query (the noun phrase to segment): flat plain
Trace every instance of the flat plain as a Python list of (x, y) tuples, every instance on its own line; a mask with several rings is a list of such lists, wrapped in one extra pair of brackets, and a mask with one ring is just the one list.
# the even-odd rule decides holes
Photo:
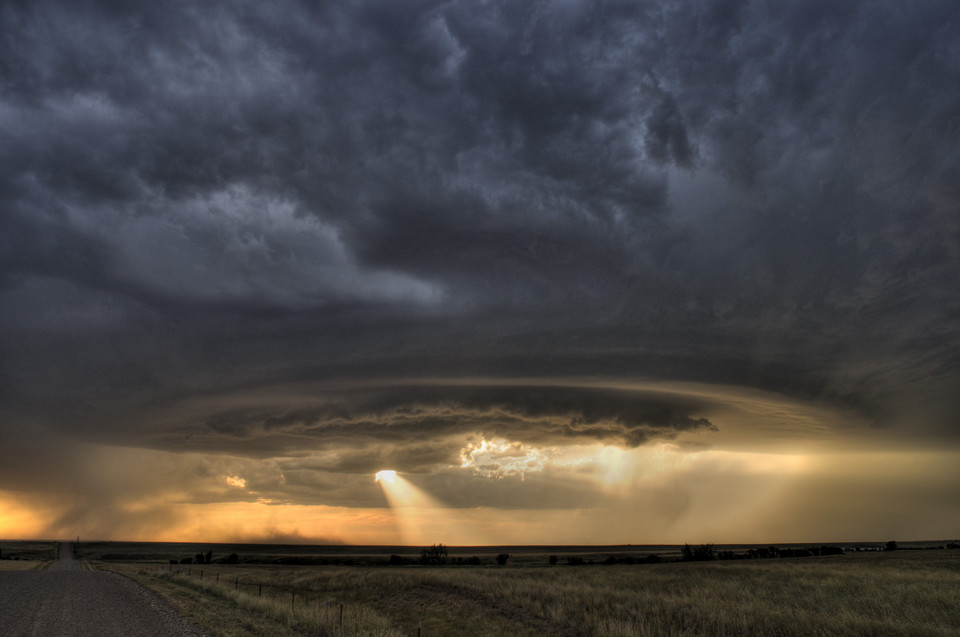
[[(286, 635), (383, 636), (584, 635), (606, 637), (661, 635), (957, 635), (960, 630), (960, 550), (917, 544), (911, 550), (850, 552), (829, 556), (682, 562), (678, 547), (453, 547), (442, 566), (418, 564), (419, 549), (404, 547), (295, 547), (232, 545), (82, 543), (79, 556), (96, 568), (121, 573), (160, 593), (207, 634), (226, 637), (266, 634)], [(211, 563), (197, 564), (195, 556), (210, 551)], [(650, 553), (663, 557), (661, 563), (647, 563)], [(510, 555), (501, 566), (495, 558), (500, 554)]]

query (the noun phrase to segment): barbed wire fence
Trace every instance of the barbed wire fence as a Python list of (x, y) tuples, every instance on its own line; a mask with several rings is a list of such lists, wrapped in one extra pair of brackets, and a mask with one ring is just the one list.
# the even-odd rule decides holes
[[(141, 573), (163, 577), (184, 576), (188, 578), (196, 578), (197, 582), (211, 582), (224, 588), (259, 598), (268, 597), (279, 602), (289, 595), (289, 608), (292, 613), (298, 610), (312, 610), (319, 625), (343, 630), (350, 618), (350, 608), (341, 595), (334, 594), (329, 589), (325, 590), (264, 581), (256, 578), (244, 577), (215, 569), (176, 564), (160, 566), (145, 566), (140, 569)], [(410, 634), (419, 637), (426, 637), (420, 620), (416, 627), (410, 629)]]

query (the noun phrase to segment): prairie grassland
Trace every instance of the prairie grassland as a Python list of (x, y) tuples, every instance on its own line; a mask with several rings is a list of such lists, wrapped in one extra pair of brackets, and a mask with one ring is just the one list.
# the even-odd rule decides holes
[[(289, 635), (372, 636), (416, 635), (419, 621), (423, 636), (534, 635), (586, 635), (602, 637), (629, 637), (655, 635), (956, 635), (960, 624), (960, 551), (903, 551), (891, 553), (855, 554), (823, 558), (752, 560), (728, 562), (568, 567), (412, 567), (206, 566), (202, 582), (197, 565), (178, 574), (163, 567), (103, 565), (129, 574), (178, 602), (183, 611), (218, 636), (250, 635), (268, 630), (255, 622), (270, 622), (270, 632)], [(341, 600), (344, 608), (342, 624), (339, 614)], [(261, 597), (256, 584), (265, 584)]]
[(28, 570), (41, 568), (47, 566), (53, 560), (59, 559), (59, 544), (55, 542), (33, 541), (0, 541), (0, 571), (21, 570)]
[(8, 540), (6, 541), (0, 541), (0, 557), (4, 560), (38, 560), (45, 561), (58, 559), (60, 542), (48, 541)]
[(0, 562), (0, 571), (11, 571), (32, 570), (36, 570), (44, 568), (52, 562), (47, 561), (27, 560), (4, 560)]

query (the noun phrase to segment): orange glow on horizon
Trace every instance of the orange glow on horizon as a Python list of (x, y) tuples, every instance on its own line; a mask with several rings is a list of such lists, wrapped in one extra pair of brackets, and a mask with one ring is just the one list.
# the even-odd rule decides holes
[(44, 537), (45, 521), (40, 513), (24, 506), (9, 494), (0, 491), (0, 538), (7, 539), (31, 539)]
[[(350, 489), (365, 489), (357, 507), (294, 503), (305, 491), (285, 491), (285, 482), (268, 483), (275, 474), (259, 470), (257, 461), (109, 447), (88, 449), (83, 473), (59, 493), (0, 491), (0, 539), (83, 539), (122, 541), (391, 545), (427, 546), (439, 542), (449, 545), (807, 542), (888, 538), (903, 540), (953, 537), (960, 515), (949, 503), (957, 498), (955, 452), (855, 451), (778, 453), (694, 447), (678, 440), (628, 449), (590, 445), (561, 447), (498, 446), (490, 465), (550, 453), (541, 471), (526, 463), (526, 481), (519, 475), (492, 476), (472, 467), (442, 466), (435, 475), (403, 475), (389, 468), (376, 473), (374, 485), (367, 476), (352, 476)], [(195, 467), (215, 467), (197, 481)], [(419, 480), (436, 486), (437, 493), (425, 491)], [(498, 500), (497, 488), (509, 495)]]

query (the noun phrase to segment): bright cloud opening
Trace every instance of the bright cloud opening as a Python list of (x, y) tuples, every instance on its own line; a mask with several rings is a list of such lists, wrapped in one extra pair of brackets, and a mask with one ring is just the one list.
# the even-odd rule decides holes
[(475, 474), (483, 477), (500, 479), (506, 476), (520, 475), (521, 477), (528, 472), (541, 471), (547, 466), (551, 457), (558, 455), (555, 449), (538, 449), (517, 441), (508, 441), (504, 439), (487, 440), (482, 438), (479, 443), (469, 443), (460, 452), (461, 468), (471, 468)]
[(379, 482), (394, 483), (396, 479), (397, 473), (395, 470), (383, 470), (375, 473), (375, 482)]
[(238, 476), (226, 476), (226, 483), (231, 486), (238, 488), (245, 488), (247, 483), (246, 480)]

